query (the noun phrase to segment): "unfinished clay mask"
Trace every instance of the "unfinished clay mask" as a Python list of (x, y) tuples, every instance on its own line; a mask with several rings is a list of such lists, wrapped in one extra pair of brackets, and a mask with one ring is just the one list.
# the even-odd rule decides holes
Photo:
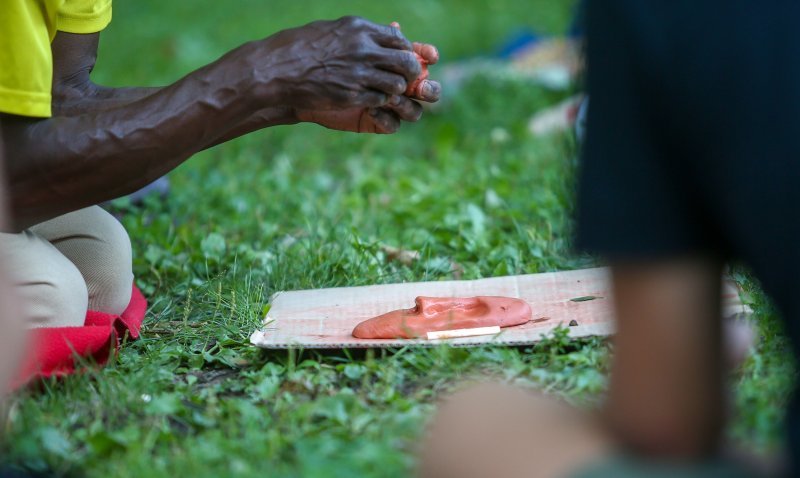
[(451, 298), (417, 297), (415, 308), (397, 310), (369, 319), (357, 325), (353, 331), (353, 337), (368, 339), (393, 339), (400, 338), (409, 339), (423, 337), (429, 332), (494, 326), (507, 327), (524, 324), (532, 319), (531, 307), (523, 300), (509, 297), (479, 296), (470, 298)]

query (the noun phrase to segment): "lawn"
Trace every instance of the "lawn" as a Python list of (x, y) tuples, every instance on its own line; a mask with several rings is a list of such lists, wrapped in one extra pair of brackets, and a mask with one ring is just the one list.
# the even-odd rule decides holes
[[(407, 281), (482, 277), (572, 269), (597, 265), (593, 259), (570, 253), (576, 144), (571, 134), (532, 138), (525, 127), (532, 113), (565, 97), (569, 92), (554, 92), (515, 80), (493, 80), (477, 77), (435, 112), (391, 137), (347, 135), (308, 125), (274, 128), (201, 153), (170, 175), (174, 187), (167, 202), (151, 201), (142, 209), (128, 209), (123, 201), (116, 204), (133, 239), (137, 282), (151, 302), (142, 340), (126, 344), (110, 366), (22, 392), (14, 401), (7, 427), (6, 460), (18, 467), (60, 475), (115, 476), (256, 476), (361, 477), (408, 476), (413, 467), (413, 449), (438, 396), (467, 379), (488, 376), (553, 393), (585, 407), (602, 400), (612, 346), (602, 339), (571, 341), (561, 331), (535, 347), (377, 351), (361, 353), (264, 352), (247, 343), (275, 291)], [(409, 37), (438, 44), (445, 61), (491, 53), (509, 33), (526, 26), (548, 33), (563, 33), (569, 24), (572, 2), (497, 0), (411, 0), (404, 3), (306, 0), (161, 2), (141, 0), (116, 4), (114, 21), (102, 37), (96, 80), (109, 85), (160, 84), (172, 81), (243, 42), (319, 18), (358, 14), (382, 22), (399, 21)], [(794, 370), (773, 312), (745, 271), (736, 272), (754, 306), (761, 342), (742, 368), (732, 375), (735, 408), (729, 434), (734, 441), (764, 452), (775, 448)], [(389, 261), (381, 249), (382, 244), (421, 251), (421, 259), (408, 266)]]

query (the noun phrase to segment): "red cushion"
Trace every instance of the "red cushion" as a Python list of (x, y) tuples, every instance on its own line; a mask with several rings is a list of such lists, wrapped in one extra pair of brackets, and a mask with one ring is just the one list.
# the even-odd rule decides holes
[(138, 338), (141, 325), (145, 315), (147, 301), (139, 290), (134, 285), (130, 304), (120, 316), (93, 311), (88, 311), (84, 326), (80, 327), (65, 327), (41, 328), (30, 331), (28, 339), (29, 343), (20, 371), (11, 384), (12, 390), (27, 383), (46, 377), (67, 375), (73, 373), (82, 361), (101, 365), (106, 363), (112, 350), (116, 351), (119, 347), (121, 338), (127, 333), (130, 338)]

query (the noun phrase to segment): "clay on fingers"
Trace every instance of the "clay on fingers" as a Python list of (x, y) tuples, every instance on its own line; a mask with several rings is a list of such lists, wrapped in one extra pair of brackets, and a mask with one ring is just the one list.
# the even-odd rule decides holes
[[(432, 45), (414, 42), (413, 47), (415, 57), (421, 67), (421, 71), (418, 77), (413, 81), (409, 83), (405, 95), (409, 97), (421, 99), (427, 97), (424, 93), (424, 86), (429, 77), (429, 65), (436, 64), (439, 59), (439, 53), (437, 48)], [(400, 29), (400, 24), (392, 21), (391, 26)]]

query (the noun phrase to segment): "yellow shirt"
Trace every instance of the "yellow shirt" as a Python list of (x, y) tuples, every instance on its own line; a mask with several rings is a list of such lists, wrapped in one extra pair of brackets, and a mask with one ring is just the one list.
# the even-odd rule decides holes
[(0, 112), (35, 117), (50, 117), (51, 110), (52, 58), (50, 44), (58, 30), (66, 32), (83, 34), (98, 32), (107, 26), (112, 16), (111, 0), (0, 0), (3, 4), (0, 8)]

